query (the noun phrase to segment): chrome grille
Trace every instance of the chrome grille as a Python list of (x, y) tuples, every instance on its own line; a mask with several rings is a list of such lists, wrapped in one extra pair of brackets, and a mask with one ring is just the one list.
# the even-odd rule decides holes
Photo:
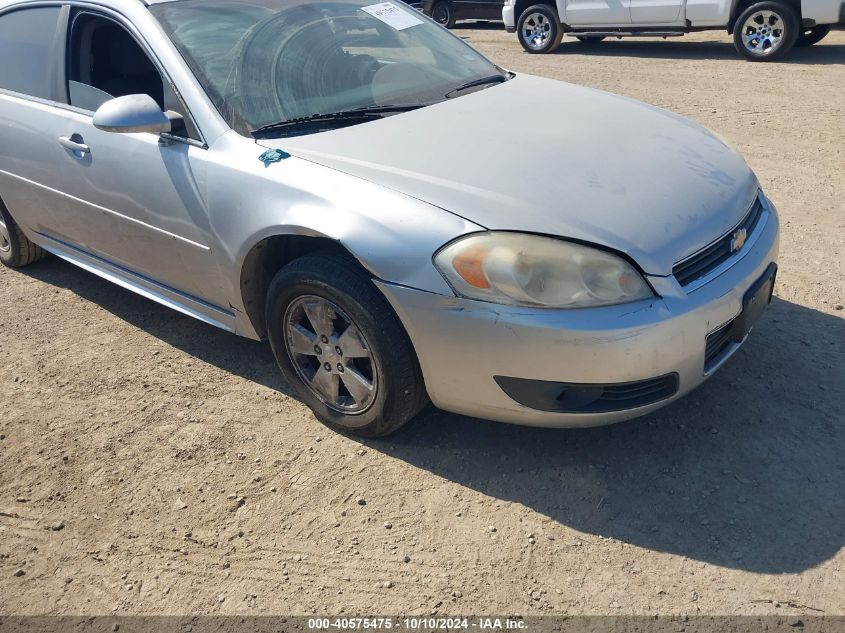
[(759, 194), (749, 211), (740, 223), (718, 240), (692, 256), (675, 265), (673, 269), (673, 274), (681, 286), (686, 286), (703, 277), (738, 253), (741, 249), (734, 251), (732, 247), (734, 236), (739, 230), (744, 229), (747, 237), (751, 235), (759, 222), (763, 211), (763, 207)]

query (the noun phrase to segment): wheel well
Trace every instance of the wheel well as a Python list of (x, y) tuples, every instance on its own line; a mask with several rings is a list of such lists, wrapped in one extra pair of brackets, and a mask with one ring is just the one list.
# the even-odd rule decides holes
[(274, 276), (283, 266), (304, 255), (322, 250), (334, 250), (349, 253), (339, 242), (328, 238), (294, 235), (278, 235), (266, 238), (254, 245), (246, 257), (241, 271), (240, 286), (243, 304), (252, 324), (256, 331), (263, 339), (266, 335), (265, 304), (267, 291)]
[[(738, 0), (734, 3), (727, 29), (729, 33), (733, 33), (735, 24), (740, 14), (749, 7), (761, 1), (762, 0)], [(802, 19), (801, 6), (801, 0), (777, 0), (777, 1), (787, 5), (795, 11), (799, 23), (800, 25)]]
[(10, 209), (5, 203), (3, 199), (2, 194), (0, 194), (0, 217), (4, 217), (8, 223), (9, 221), (14, 222), (16, 226), (20, 227), (13, 216)]
[[(546, 5), (552, 8), (557, 15), (557, 7), (555, 2), (551, 0), (517, 0), (515, 7), (515, 21), (517, 24), (523, 12), (528, 8), (535, 5)], [(558, 15), (558, 22), (560, 22), (560, 18)]]
[(1, 215), (4, 211), (8, 217), (12, 217), (10, 212), (6, 206), (3, 200), (2, 194), (0, 194), (0, 213)]
[[(423, 4), (423, 13), (428, 16), (432, 16), (434, 6), (442, 0), (425, 0)], [(450, 5), (452, 4), (451, 0), (447, 0), (446, 3)]]

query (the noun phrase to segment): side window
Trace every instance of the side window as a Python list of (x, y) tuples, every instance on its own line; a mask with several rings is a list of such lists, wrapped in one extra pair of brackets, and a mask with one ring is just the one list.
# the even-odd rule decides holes
[(67, 55), (67, 71), (69, 104), (88, 111), (95, 111), (104, 103), (112, 98), (135, 94), (146, 94), (153, 98), (162, 110), (174, 111), (185, 117), (181, 129), (173, 129), (173, 135), (199, 140), (200, 136), (187, 116), (188, 112), (171, 87), (163, 79), (157, 67), (138, 42), (124, 27), (113, 20), (90, 12), (80, 11), (72, 16)]
[(54, 44), (60, 11), (60, 7), (39, 7), (16, 10), (0, 15), (0, 76), (0, 88), (39, 98), (53, 99), (53, 83), (51, 64), (55, 57)]

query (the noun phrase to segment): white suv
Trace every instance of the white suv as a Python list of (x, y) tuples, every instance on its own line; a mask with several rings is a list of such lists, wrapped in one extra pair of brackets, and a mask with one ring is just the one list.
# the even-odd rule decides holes
[(575, 37), (584, 44), (594, 44), (608, 37), (645, 36), (671, 37), (694, 31), (724, 29), (733, 34), (735, 47), (746, 59), (754, 61), (771, 61), (781, 58), (794, 46), (810, 46), (825, 37), (833, 25), (845, 25), (845, 0), (624, 0), (618, 1), (598, 0), (505, 0), (503, 19), (508, 32), (518, 32), (520, 42), (525, 50), (531, 53), (548, 53), (557, 48), (564, 33)]

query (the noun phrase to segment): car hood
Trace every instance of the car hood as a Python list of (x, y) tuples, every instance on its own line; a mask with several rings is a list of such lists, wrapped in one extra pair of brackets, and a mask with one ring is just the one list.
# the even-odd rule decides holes
[(292, 138), (263, 140), (263, 144), (420, 199), (492, 230), (512, 230), (560, 236), (595, 243), (629, 254), (649, 275), (670, 275), (673, 264), (709, 244), (737, 224), (750, 206), (759, 184), (742, 158), (706, 129), (670, 112), (629, 99), (557, 81), (522, 74), (505, 83), (421, 109), (338, 130)]

